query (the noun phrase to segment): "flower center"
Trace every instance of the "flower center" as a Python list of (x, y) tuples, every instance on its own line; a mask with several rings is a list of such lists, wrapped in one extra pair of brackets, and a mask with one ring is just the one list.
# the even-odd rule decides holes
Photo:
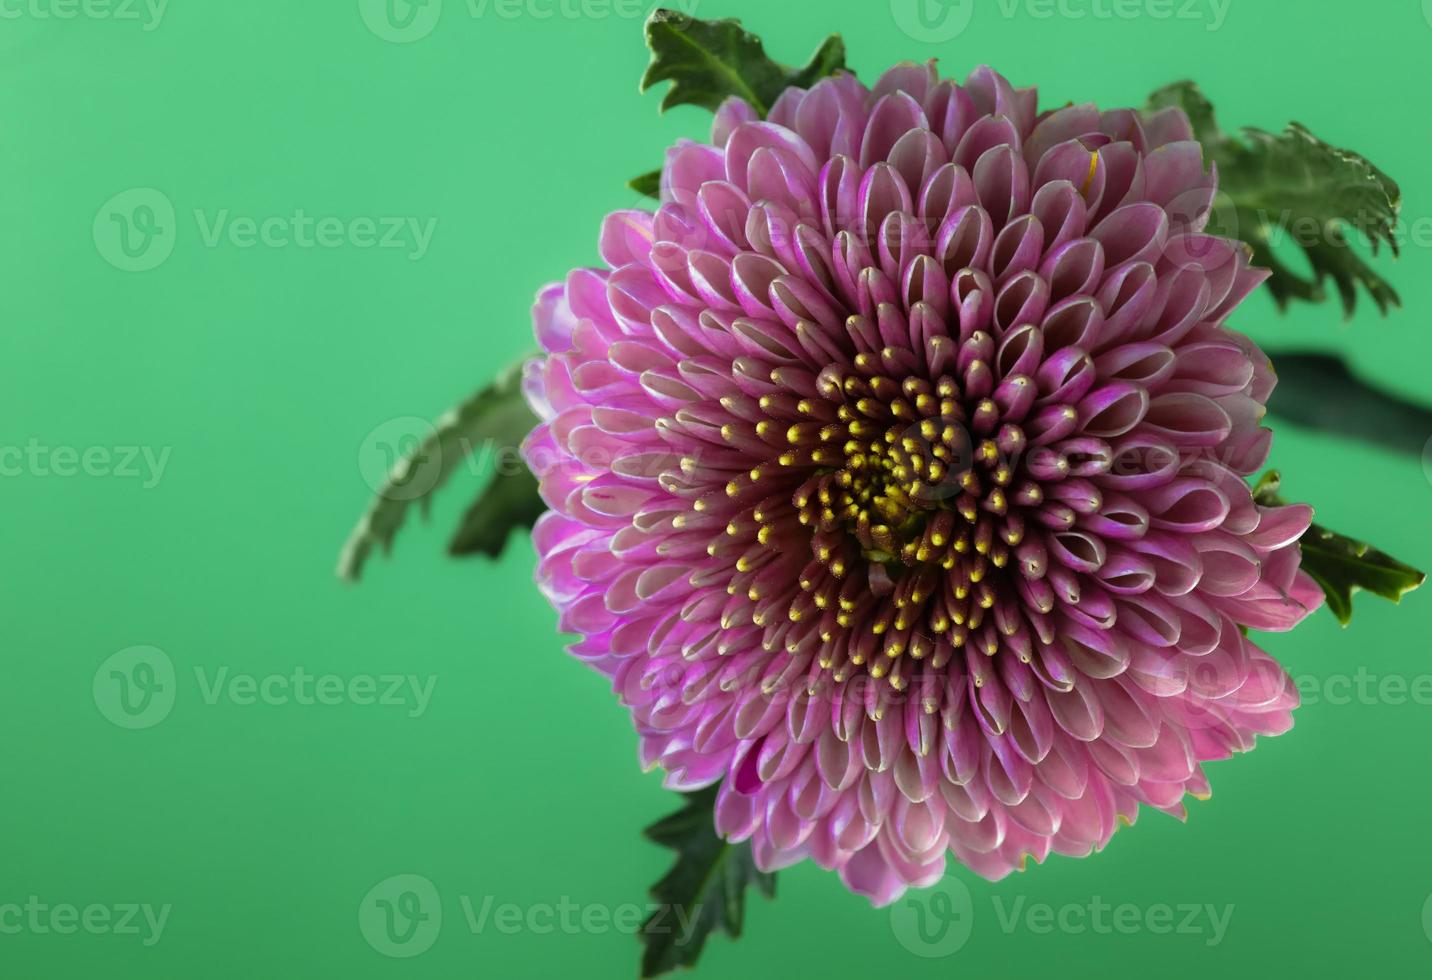
[[(765, 648), (810, 653), (837, 683), (864, 672), (895, 691), (960, 657), (977, 687), (989, 680), (993, 657), (1005, 648), (1028, 663), (1035, 636), (1049, 643), (1055, 589), (1045, 578), (1050, 556), (1029, 522), (1067, 532), (1077, 519), (1072, 506), (1045, 500), (1044, 478), (1070, 472), (1065, 440), (1078, 421), (1073, 407), (1037, 404), (1033, 378), (996, 363), (994, 340), (981, 330), (964, 339), (933, 338), (924, 366), (909, 353), (886, 347), (831, 364), (814, 375), (783, 367), (768, 369), (772, 390), (751, 402), (732, 395), (721, 400), (736, 420), (721, 427), (722, 440), (762, 459), (753, 469), (733, 473), (720, 504), (697, 498), (692, 509), (730, 508), (721, 538), (708, 546), (709, 555), (728, 555), (735, 563), (727, 593), (741, 598), (722, 614), (722, 627), (735, 630), (744, 620), (763, 630)], [(784, 557), (807, 547), (811, 556), (792, 581)], [(756, 365), (742, 363), (737, 369), (758, 380)], [(1056, 582), (1077, 601), (1068, 575)]]
[(865, 559), (881, 564), (899, 563), (914, 568), (931, 562), (952, 569), (957, 556), (974, 550), (980, 555), (1007, 552), (995, 542), (994, 524), (984, 516), (1006, 517), (1010, 507), (1006, 491), (1015, 475), (1007, 459), (1025, 446), (1024, 436), (1017, 426), (1005, 425), (991, 438), (999, 409), (986, 399), (973, 406), (974, 425), (987, 432), (976, 445), (958, 384), (947, 376), (933, 382), (915, 376), (898, 383), (887, 377), (846, 373), (830, 367), (817, 379), (820, 393), (837, 404), (834, 421), (818, 427), (796, 424), (787, 437), (797, 448), (818, 445), (811, 462), (830, 464), (802, 485), (793, 498), (801, 523), (826, 534), (843, 530), (855, 538)]
[[(824, 395), (841, 399), (834, 422), (819, 429), (820, 442), (840, 447), (841, 466), (815, 476), (793, 498), (802, 523), (828, 533), (842, 527), (858, 541), (865, 559), (882, 564), (898, 561), (911, 566), (931, 560), (932, 552), (922, 545), (927, 535), (938, 549), (950, 541), (958, 522), (955, 509), (960, 499), (979, 482), (971, 471), (971, 443), (957, 385), (947, 377), (934, 384), (913, 376), (898, 384), (885, 376), (864, 377), (827, 372), (820, 379)], [(788, 435), (794, 442), (808, 436), (796, 427)]]
[[(781, 466), (807, 465), (814, 471), (791, 497), (800, 523), (810, 528), (814, 559), (799, 579), (804, 595), (790, 604), (789, 619), (817, 618), (825, 650), (821, 663), (841, 679), (860, 666), (900, 687), (902, 654), (917, 661), (936, 653), (936, 637), (948, 639), (945, 656), (968, 641), (991, 656), (1000, 645), (990, 614), (1000, 590), (991, 582), (1024, 537), (1020, 509), (1041, 502), (1039, 486), (1027, 481), (1014, 488), (1016, 459), (1028, 443), (1020, 426), (1000, 422), (1000, 408), (988, 398), (970, 404), (955, 379), (908, 376), (902, 381), (833, 364), (818, 376), (815, 387), (830, 411), (805, 411), (829, 418), (791, 425), (786, 437), (792, 449), (778, 458)], [(833, 642), (846, 633), (850, 642)]]

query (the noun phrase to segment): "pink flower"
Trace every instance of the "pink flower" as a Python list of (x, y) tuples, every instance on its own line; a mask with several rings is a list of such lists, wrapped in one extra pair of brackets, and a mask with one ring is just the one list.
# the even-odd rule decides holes
[(1241, 244), (1201, 233), (1216, 189), (1185, 115), (1072, 106), (1040, 114), (1035, 94), (982, 67), (962, 86), (939, 79), (933, 65), (900, 64), (869, 90), (849, 74), (783, 93), (766, 122), (736, 99), (719, 110), (711, 145), (682, 142), (667, 153), (660, 210), (613, 213), (601, 229), (602, 270), (579, 270), (541, 293), (534, 316), (546, 357), (528, 367), (528, 395), (544, 420), (525, 447), (550, 509), (535, 531), (541, 584), (577, 641), (571, 652), (609, 677), (642, 736), (642, 758), (683, 791), (723, 781), (715, 819), (723, 836), (751, 840), (758, 865), (768, 871), (810, 858), (880, 905), (941, 877), (948, 856), (992, 879), (1053, 853), (1089, 855), (1145, 805), (1182, 817), (1184, 795), (1209, 792), (1201, 766), (1289, 729), (1297, 694), (1284, 672), (1239, 629), (1291, 629), (1322, 599), (1298, 564), (1309, 508), (1257, 506), (1244, 479), (1264, 463), (1272, 434), (1259, 426), (1274, 378), (1266, 357), (1224, 321), (1264, 277)]

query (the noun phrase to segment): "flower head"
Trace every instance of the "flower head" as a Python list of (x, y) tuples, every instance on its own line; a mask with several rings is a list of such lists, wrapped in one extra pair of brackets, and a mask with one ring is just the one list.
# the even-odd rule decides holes
[(1080, 104), (1040, 114), (1034, 93), (980, 68), (961, 87), (926, 66), (903, 64), (868, 89), (850, 74), (784, 93), (765, 121), (738, 99), (720, 108), (711, 145), (683, 142), (667, 154), (659, 210), (613, 213), (601, 229), (602, 270), (579, 270), (541, 294), (534, 317), (547, 356), (529, 367), (528, 395), (545, 420), (525, 446), (551, 512), (538, 523), (539, 579), (578, 641), (571, 650), (610, 678), (641, 734), (643, 758), (682, 790), (722, 781), (716, 827), (731, 839), (750, 839), (763, 870), (809, 857), (879, 904), (941, 876), (948, 856), (993, 879), (1053, 852), (1088, 855), (1145, 804), (1181, 816), (1184, 795), (1208, 792), (1201, 766), (1289, 728), (1297, 696), (1285, 674), (1241, 629), (1290, 629), (1321, 599), (1298, 565), (1308, 508), (1258, 506), (1244, 481), (1266, 458), (1271, 434), (1259, 425), (1274, 381), (1267, 359), (1224, 320), (1265, 277), (1239, 243), (1202, 233), (1218, 184), (1181, 110), (1143, 116)]

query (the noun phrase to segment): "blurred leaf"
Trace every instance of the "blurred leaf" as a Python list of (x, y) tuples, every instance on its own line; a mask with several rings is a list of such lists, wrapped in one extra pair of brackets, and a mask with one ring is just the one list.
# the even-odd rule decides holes
[(449, 555), (456, 557), (480, 555), (497, 559), (504, 549), (511, 532), (519, 528), (531, 529), (547, 507), (539, 495), (537, 479), (524, 467), (518, 473), (497, 475), (467, 511), (459, 528), (449, 544)]
[(791, 69), (767, 58), (760, 38), (742, 28), (738, 20), (704, 21), (673, 10), (657, 9), (646, 23), (646, 39), (653, 56), (640, 85), (643, 92), (662, 82), (673, 82), (660, 105), (663, 111), (682, 104), (700, 105), (714, 112), (730, 96), (742, 98), (765, 117), (782, 91), (791, 86), (807, 87), (845, 67), (845, 46), (839, 35), (828, 36), (804, 69)]
[[(338, 567), (339, 576), (348, 581), (358, 581), (368, 557), (376, 548), (388, 553), (412, 506), (416, 503), (426, 515), (431, 499), (459, 467), (481, 449), (516, 448), (538, 422), (521, 394), (521, 364), (509, 368), (501, 377), (437, 421), (433, 433), (398, 463), (343, 548)], [(467, 535), (459, 534), (463, 542), (477, 540), (474, 550), (484, 553), (494, 540), (505, 540), (507, 531), (529, 511), (515, 491), (524, 484), (515, 480), (484, 507), (482, 498), (474, 508), (493, 522), (485, 538), (463, 524)]]
[[(1208, 231), (1247, 242), (1253, 249), (1253, 263), (1273, 270), (1269, 290), (1282, 308), (1291, 300), (1322, 302), (1326, 297), (1324, 282), (1333, 280), (1347, 317), (1353, 314), (1360, 284), (1383, 312), (1401, 303), (1396, 291), (1351, 248), (1345, 229), (1350, 227), (1367, 239), (1375, 255), (1384, 242), (1397, 254), (1396, 228), (1402, 199), (1398, 185), (1362, 156), (1323, 142), (1297, 122), (1277, 135), (1246, 128), (1241, 138), (1221, 132), (1212, 106), (1194, 83), (1184, 80), (1154, 92), (1148, 107), (1151, 112), (1175, 105), (1187, 111), (1207, 158), (1217, 163), (1225, 203), (1216, 204)], [(1310, 279), (1298, 274), (1278, 259), (1273, 249), (1285, 239), (1298, 245), (1306, 254), (1314, 276)]]
[[(1329, 608), (1344, 626), (1351, 621), (1353, 594), (1363, 589), (1397, 604), (1406, 593), (1421, 587), (1426, 577), (1424, 573), (1364, 543), (1313, 524), (1301, 540), (1302, 569), (1310, 575), (1326, 595)], [(1271, 471), (1262, 477), (1255, 489), (1255, 497), (1261, 505), (1278, 506), (1285, 503), (1279, 495), (1281, 479), (1277, 471)]]
[(660, 180), (662, 171), (658, 169), (641, 175), (628, 182), (629, 188), (641, 194), (654, 198), (659, 198), (660, 190)]
[(748, 843), (730, 844), (717, 835), (714, 826), (714, 807), (718, 786), (685, 795), (685, 808), (646, 828), (645, 837), (678, 853), (674, 867), (650, 889), (657, 909), (643, 925), (639, 935), (645, 947), (641, 969), (642, 978), (654, 977), (696, 964), (711, 932), (721, 930), (739, 939), (743, 924), (746, 888), (753, 884), (769, 898), (775, 895), (775, 875), (757, 871)]
[(1422, 454), (1432, 436), (1432, 410), (1383, 393), (1354, 375), (1342, 359), (1331, 355), (1279, 353), (1271, 358), (1279, 381), (1269, 402), (1269, 412), (1298, 425), (1355, 439), (1401, 452)]

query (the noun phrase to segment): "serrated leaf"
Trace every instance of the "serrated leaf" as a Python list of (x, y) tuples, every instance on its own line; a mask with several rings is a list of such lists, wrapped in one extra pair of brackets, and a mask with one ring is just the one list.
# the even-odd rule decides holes
[(660, 180), (663, 172), (659, 169), (641, 175), (628, 181), (628, 187), (638, 193), (654, 198), (660, 198)]
[(705, 21), (668, 9), (657, 9), (646, 23), (646, 39), (653, 56), (640, 85), (643, 92), (664, 81), (673, 83), (660, 104), (663, 111), (684, 104), (700, 105), (714, 112), (731, 95), (744, 99), (764, 117), (784, 89), (793, 85), (805, 87), (845, 67), (845, 45), (838, 34), (827, 37), (805, 68), (791, 69), (768, 58), (760, 38), (742, 28), (739, 20)]
[(1421, 454), (1432, 436), (1432, 410), (1385, 394), (1357, 377), (1341, 358), (1324, 354), (1278, 353), (1272, 360), (1279, 381), (1268, 404), (1269, 412), (1297, 425), (1356, 439), (1400, 452)]
[[(1362, 542), (1313, 524), (1300, 541), (1302, 556), (1301, 568), (1310, 575), (1326, 595), (1329, 608), (1344, 626), (1350, 622), (1353, 610), (1352, 600), (1355, 593), (1364, 590), (1396, 603), (1407, 593), (1420, 587), (1427, 579), (1424, 573)], [(1279, 494), (1281, 479), (1277, 471), (1270, 471), (1261, 478), (1254, 491), (1255, 499), (1265, 506), (1278, 506), (1284, 503)]]
[(753, 884), (769, 898), (775, 895), (775, 875), (757, 870), (748, 843), (730, 844), (717, 835), (713, 824), (717, 786), (686, 795), (684, 808), (645, 829), (645, 837), (678, 853), (674, 867), (650, 889), (658, 909), (644, 922), (639, 935), (645, 947), (641, 969), (642, 978), (656, 977), (696, 963), (711, 932), (725, 931), (734, 939), (742, 934), (746, 888)]
[(1345, 626), (1350, 622), (1352, 614), (1352, 596), (1356, 591), (1365, 590), (1396, 603), (1407, 593), (1421, 586), (1425, 581), (1425, 574), (1366, 544), (1314, 525), (1302, 541), (1303, 568), (1319, 585), (1327, 596), (1329, 607)]
[(822, 79), (845, 69), (847, 52), (843, 39), (840, 35), (831, 35), (825, 39), (805, 67), (794, 73), (782, 87), (776, 91), (776, 97), (786, 87), (792, 86), (808, 89)]
[[(1352, 247), (1345, 229), (1352, 228), (1367, 241), (1375, 255), (1384, 243), (1398, 254), (1396, 230), (1402, 198), (1397, 184), (1363, 156), (1325, 143), (1295, 121), (1280, 135), (1247, 128), (1240, 139), (1219, 129), (1212, 105), (1194, 83), (1185, 80), (1155, 92), (1149, 103), (1150, 112), (1176, 105), (1188, 114), (1207, 157), (1218, 164), (1222, 197), (1213, 212), (1208, 231), (1244, 241), (1253, 248), (1253, 263), (1273, 270), (1268, 288), (1281, 308), (1293, 300), (1321, 303), (1326, 297), (1325, 282), (1332, 280), (1349, 318), (1355, 310), (1358, 286), (1366, 290), (1383, 313), (1401, 302), (1396, 292)], [(1277, 257), (1276, 248), (1287, 240), (1303, 250), (1312, 269), (1312, 278), (1298, 274)]]
[[(432, 431), (412, 452), (399, 461), (345, 545), (339, 560), (338, 575), (348, 581), (358, 581), (368, 557), (376, 550), (388, 552), (414, 504), (426, 513), (433, 495), (446, 484), (452, 475), (479, 450), (516, 447), (538, 423), (521, 393), (521, 368), (518, 364), (456, 408), (449, 411), (435, 425)], [(521, 509), (511, 508), (502, 511), (490, 510), (494, 520), (507, 519)]]

